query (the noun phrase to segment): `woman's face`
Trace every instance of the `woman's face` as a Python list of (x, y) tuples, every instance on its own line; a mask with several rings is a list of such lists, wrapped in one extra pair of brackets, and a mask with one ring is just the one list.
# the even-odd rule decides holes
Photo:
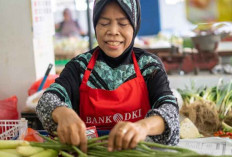
[(116, 2), (110, 2), (110, 3), (106, 5), (101, 14), (97, 24), (96, 26), (96, 30), (97, 40), (100, 48), (109, 56), (115, 58), (121, 55), (129, 46), (132, 41), (133, 35), (133, 28), (125, 13), (124, 12)]
[(63, 12), (64, 20), (65, 21), (70, 21), (72, 19), (71, 12), (71, 11), (67, 9)]

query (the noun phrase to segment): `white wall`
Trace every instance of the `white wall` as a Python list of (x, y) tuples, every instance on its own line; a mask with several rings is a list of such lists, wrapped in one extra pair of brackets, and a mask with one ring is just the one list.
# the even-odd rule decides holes
[(18, 106), (19, 104), (19, 110), (25, 103), (25, 99), (27, 96), (27, 90), (32, 82), (36, 79), (34, 64), (33, 43), (32, 43), (31, 21), (27, 19), (31, 19), (28, 0), (12, 0), (8, 1), (4, 0), (0, 0), (0, 17), (1, 21), (0, 28), (0, 99), (2, 99), (15, 95), (18, 97), (19, 101)]
[[(25, 104), (27, 96), (28, 96), (27, 92), (32, 83), (44, 75), (49, 62), (54, 64), (54, 55), (52, 43), (52, 37), (50, 37), (50, 40), (46, 38), (49, 42), (46, 43), (47, 47), (44, 52), (41, 46), (39, 50), (35, 50), (34, 44), (35, 40), (33, 37), (32, 26), (31, 4), (31, 0), (0, 0), (0, 20), (1, 18), (0, 27), (0, 99), (4, 99), (16, 95), (18, 98), (18, 108), (20, 112)], [(54, 68), (51, 73), (55, 73)], [(46, 50), (50, 50), (49, 52)]]

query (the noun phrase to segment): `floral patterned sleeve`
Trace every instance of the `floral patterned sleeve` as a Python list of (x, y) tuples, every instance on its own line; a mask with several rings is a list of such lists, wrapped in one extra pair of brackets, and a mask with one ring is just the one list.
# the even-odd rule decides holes
[(53, 110), (57, 108), (58, 107), (63, 106), (67, 106), (68, 108), (68, 105), (61, 101), (59, 97), (57, 95), (48, 92), (48, 93), (43, 94), (43, 95), (40, 99), (36, 108), (36, 113), (42, 124), (44, 128), (45, 129), (50, 133), (57, 130), (57, 125), (52, 118), (52, 114)]
[(163, 144), (168, 145), (177, 145), (179, 142), (179, 113), (178, 108), (175, 107), (175, 106), (168, 104), (163, 104), (162, 106), (157, 109), (152, 109), (147, 113), (146, 117), (150, 117), (155, 115), (159, 115), (160, 116), (164, 119), (165, 123), (165, 131), (162, 133), (164, 134), (153, 136), (149, 136), (152, 141)]

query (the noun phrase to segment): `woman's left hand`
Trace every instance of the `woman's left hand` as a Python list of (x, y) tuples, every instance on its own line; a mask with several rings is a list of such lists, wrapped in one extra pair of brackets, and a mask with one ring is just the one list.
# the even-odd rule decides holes
[(108, 151), (119, 150), (131, 148), (135, 148), (139, 142), (145, 140), (146, 137), (148, 133), (148, 129), (149, 130), (144, 123), (138, 121), (138, 122), (133, 123), (131, 122), (118, 122), (111, 131), (109, 135), (108, 144)]

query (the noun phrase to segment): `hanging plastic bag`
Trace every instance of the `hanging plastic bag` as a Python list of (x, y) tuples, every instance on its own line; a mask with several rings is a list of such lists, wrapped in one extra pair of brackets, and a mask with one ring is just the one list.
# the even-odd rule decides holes
[[(40, 79), (33, 83), (31, 86), (28, 91), (28, 95), (30, 96), (38, 91), (38, 89), (43, 79), (44, 78), (40, 78)], [(44, 85), (43, 88), (44, 89), (48, 88), (51, 84), (55, 82), (55, 79), (60, 75), (48, 75), (48, 76)]]
[(35, 93), (29, 96), (28, 97), (26, 101), (26, 108), (27, 110), (35, 112), (35, 109), (37, 105), (39, 100), (43, 94), (43, 92), (46, 90), (42, 90), (40, 91)]
[(12, 96), (12, 97), (2, 100), (0, 100), (0, 120), (14, 120), (18, 119), (19, 116), (18, 115), (17, 104), (18, 100), (16, 96)]

